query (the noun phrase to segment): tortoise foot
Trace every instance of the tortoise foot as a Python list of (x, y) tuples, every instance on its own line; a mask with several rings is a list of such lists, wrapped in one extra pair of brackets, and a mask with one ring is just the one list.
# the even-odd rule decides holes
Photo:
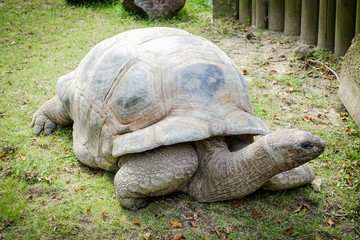
[(295, 188), (299, 187), (312, 182), (315, 178), (314, 172), (313, 172), (311, 168), (308, 164), (304, 164), (298, 167), (281, 173), (274, 176), (265, 183), (262, 187), (263, 190), (277, 191)]
[(149, 200), (146, 198), (118, 198), (119, 201), (122, 207), (133, 210), (139, 210), (139, 209), (147, 207), (149, 203)]

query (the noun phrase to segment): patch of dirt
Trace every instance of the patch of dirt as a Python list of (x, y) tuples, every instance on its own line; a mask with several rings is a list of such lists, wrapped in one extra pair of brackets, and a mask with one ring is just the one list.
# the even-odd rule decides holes
[(28, 193), (27, 198), (30, 199), (37, 198), (42, 196), (44, 192), (42, 187), (29, 187), (28, 189)]
[(86, 231), (90, 231), (95, 229), (97, 228), (96, 224), (91, 217), (91, 216), (86, 215), (82, 215), (79, 217), (79, 221), (81, 224), (81, 229)]
[(260, 73), (265, 74), (270, 73), (282, 75), (292, 73), (293, 69), (290, 61), (294, 54), (294, 50), (298, 47), (302, 45), (297, 37), (293, 37), (285, 36), (280, 33), (270, 31), (266, 31), (259, 33), (254, 32), (250, 29), (246, 32), (252, 32), (253, 37), (250, 40), (246, 37), (248, 33), (245, 32), (237, 36), (216, 41), (217, 45), (226, 52), (242, 71), (246, 70), (245, 77), (247, 80), (251, 80), (250, 75), (255, 73), (259, 74)]
[[(265, 87), (257, 95), (264, 95), (268, 94), (276, 96), (279, 100), (279, 112), (280, 120), (284, 122), (290, 120), (284, 115), (291, 115), (293, 107), (298, 113), (302, 113), (306, 117), (305, 121), (315, 121), (323, 125), (330, 125), (337, 127), (343, 124), (341, 116), (343, 112), (339, 111), (342, 105), (337, 96), (338, 82), (336, 76), (326, 68), (329, 63), (325, 61), (317, 61), (311, 54), (316, 49), (301, 42), (298, 37), (284, 35), (280, 32), (268, 31), (261, 31), (249, 28), (242, 32), (239, 32), (234, 36), (223, 39), (217, 39), (213, 40), (235, 63), (243, 73), (245, 79), (249, 86), (250, 95), (254, 95), (254, 92), (258, 89), (251, 89), (252, 83), (257, 78), (263, 80)], [(274, 79), (285, 78), (291, 76), (295, 77), (301, 80), (301, 84), (300, 91), (289, 83), (284, 88), (284, 83), (280, 84)], [(299, 49), (306, 49), (311, 53), (307, 53), (306, 57), (299, 57), (298, 54)], [(300, 103), (298, 103), (304, 99), (309, 99), (312, 103), (310, 107)], [(315, 100), (319, 100), (327, 104), (317, 104)], [(339, 69), (333, 69), (336, 73)], [(250, 33), (252, 38), (247, 37)]]

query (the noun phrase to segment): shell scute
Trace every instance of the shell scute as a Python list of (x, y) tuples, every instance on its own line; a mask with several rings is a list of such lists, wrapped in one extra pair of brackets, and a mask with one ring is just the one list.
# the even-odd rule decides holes
[(129, 130), (132, 131), (151, 125), (153, 123), (158, 121), (166, 116), (163, 100), (161, 98), (161, 90), (160, 86), (156, 86), (156, 76), (153, 71), (140, 62), (140, 63), (135, 64), (125, 73), (121, 76), (121, 80), (119, 80), (113, 90), (109, 95), (108, 104), (114, 114), (122, 124), (129, 126)]
[(175, 81), (180, 83), (183, 91), (188, 93), (192, 95), (199, 95), (208, 99), (213, 97), (224, 85), (225, 78), (224, 74), (222, 70), (219, 66), (213, 64), (199, 63), (195, 63), (197, 64), (192, 64), (179, 69), (175, 78)]

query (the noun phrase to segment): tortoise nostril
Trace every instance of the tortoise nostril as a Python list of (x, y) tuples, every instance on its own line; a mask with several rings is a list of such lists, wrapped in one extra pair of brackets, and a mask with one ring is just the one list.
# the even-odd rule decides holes
[(301, 147), (306, 150), (308, 150), (312, 148), (313, 147), (311, 143), (309, 142), (305, 142), (301, 144)]

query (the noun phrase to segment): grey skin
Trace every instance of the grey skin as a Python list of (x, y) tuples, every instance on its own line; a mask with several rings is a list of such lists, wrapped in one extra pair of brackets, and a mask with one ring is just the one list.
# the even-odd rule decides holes
[[(114, 182), (117, 197), (123, 207), (136, 210), (147, 205), (151, 197), (160, 196), (179, 191), (185, 192), (200, 202), (222, 201), (244, 197), (260, 188), (271, 190), (280, 190), (298, 187), (311, 182), (314, 178), (314, 173), (306, 162), (317, 157), (324, 151), (325, 143), (308, 132), (293, 129), (277, 131), (270, 133), (264, 122), (254, 115), (246, 83), (235, 63), (217, 46), (205, 39), (182, 30), (171, 28), (147, 28), (127, 31), (99, 43), (86, 55), (75, 70), (61, 77), (57, 83), (57, 94), (36, 111), (31, 124), (36, 135), (52, 133), (58, 125), (64, 126), (73, 124), (73, 148), (77, 159), (88, 166), (116, 173)], [(256, 135), (264, 136), (254, 141)]]
[[(306, 162), (319, 156), (323, 151), (325, 146), (324, 142), (306, 131), (293, 129), (273, 132), (259, 139), (255, 142), (235, 152), (231, 152), (226, 142), (226, 138), (220, 137), (211, 138), (190, 144), (186, 143), (163, 147), (148, 152), (130, 155), (120, 168), (115, 177), (115, 185), (118, 199), (123, 206), (132, 209), (138, 209), (146, 206), (150, 196), (161, 196), (177, 191), (187, 192), (193, 198), (200, 202), (211, 202), (242, 198), (250, 194), (265, 185), (268, 190), (279, 190), (292, 188), (303, 185), (311, 180), (313, 174)], [(275, 181), (281, 179), (280, 183)]]
[[(235, 140), (231, 137), (214, 137), (200, 141), (164, 146), (137, 154), (130, 154), (119, 157), (119, 167), (114, 180), (117, 197), (122, 206), (129, 209), (136, 210), (147, 206), (151, 197), (161, 196), (180, 191), (186, 192), (193, 198), (200, 202), (210, 202), (237, 199), (248, 195), (262, 187), (268, 190), (281, 190), (293, 188), (303, 185), (313, 180), (313, 173), (307, 162), (318, 157), (324, 151), (325, 143), (321, 140), (308, 132), (294, 129), (276, 131), (264, 136), (252, 143), (252, 137), (247, 135), (239, 136)], [(47, 102), (35, 113), (31, 125), (38, 136), (43, 130), (45, 135), (54, 131), (57, 125), (69, 125), (72, 121), (62, 103), (55, 97)]]

